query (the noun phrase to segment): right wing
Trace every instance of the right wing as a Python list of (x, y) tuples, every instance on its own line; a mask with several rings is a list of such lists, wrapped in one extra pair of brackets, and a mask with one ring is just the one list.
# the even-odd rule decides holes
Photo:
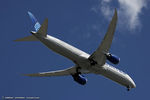
[[(76, 67), (72, 67), (62, 70), (53, 71), (45, 72), (38, 73), (28, 74), (24, 74), (25, 76), (38, 77), (44, 77), (57, 76), (63, 76), (72, 75), (76, 73)], [(88, 73), (90, 72), (80, 72), (84, 74)]]
[(100, 65), (101, 65), (105, 64), (106, 60), (105, 52), (106, 53), (108, 53), (111, 46), (111, 45), (113, 38), (117, 22), (117, 11), (115, 8), (115, 12), (113, 17), (110, 23), (106, 34), (100, 45), (97, 49), (89, 58), (89, 60), (91, 60), (95, 61)]

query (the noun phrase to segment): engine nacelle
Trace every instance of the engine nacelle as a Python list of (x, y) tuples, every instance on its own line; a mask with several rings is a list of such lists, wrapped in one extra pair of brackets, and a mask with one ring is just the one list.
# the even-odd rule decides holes
[(72, 76), (74, 80), (75, 81), (80, 84), (83, 85), (85, 85), (87, 81), (87, 80), (83, 75), (79, 74), (76, 74), (72, 75)]
[(111, 63), (115, 64), (118, 64), (120, 62), (120, 58), (112, 54), (108, 53), (106, 53), (106, 57), (108, 61), (109, 60)]

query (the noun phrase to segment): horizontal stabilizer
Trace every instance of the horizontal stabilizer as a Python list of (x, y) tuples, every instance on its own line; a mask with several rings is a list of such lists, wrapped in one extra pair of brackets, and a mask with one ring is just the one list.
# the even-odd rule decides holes
[(46, 36), (47, 35), (48, 23), (48, 19), (46, 18), (41, 26), (37, 32), (37, 34), (39, 34), (43, 36)]
[(31, 35), (32, 36), (29, 36), (15, 40), (13, 41), (38, 41), (38, 40), (35, 36)]

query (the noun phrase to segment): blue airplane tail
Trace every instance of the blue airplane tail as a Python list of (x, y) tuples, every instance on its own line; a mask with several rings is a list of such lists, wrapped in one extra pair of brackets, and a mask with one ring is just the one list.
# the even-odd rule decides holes
[[(47, 18), (46, 18), (41, 26), (40, 24), (31, 12), (28, 12), (30, 19), (31, 19), (34, 26), (35, 32), (34, 31), (30, 31), (32, 32), (30, 33), (39, 34), (42, 36), (47, 36), (48, 20)], [(33, 35), (29, 36), (21, 38), (20, 38), (14, 41), (38, 41), (38, 39)]]
[(40, 24), (32, 13), (28, 11), (28, 14), (34, 26), (35, 31), (37, 32), (41, 26)]

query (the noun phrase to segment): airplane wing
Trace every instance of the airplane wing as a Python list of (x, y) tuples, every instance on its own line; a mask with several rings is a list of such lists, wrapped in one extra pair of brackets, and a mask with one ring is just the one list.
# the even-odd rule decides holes
[[(44, 77), (57, 76), (64, 76), (71, 75), (76, 73), (76, 67), (72, 67), (62, 70), (53, 71), (45, 72), (38, 73), (28, 74), (24, 74), (25, 76), (38, 77)], [(84, 72), (81, 71), (82, 74), (85, 74), (90, 73), (86, 71)]]
[(113, 38), (117, 22), (117, 11), (115, 8), (115, 12), (113, 17), (110, 23), (106, 34), (104, 38), (101, 43), (101, 44), (97, 49), (89, 58), (89, 61), (91, 59), (95, 61), (100, 65), (101, 65), (105, 64), (106, 60), (105, 52), (106, 53), (108, 53), (111, 46), (111, 45)]

